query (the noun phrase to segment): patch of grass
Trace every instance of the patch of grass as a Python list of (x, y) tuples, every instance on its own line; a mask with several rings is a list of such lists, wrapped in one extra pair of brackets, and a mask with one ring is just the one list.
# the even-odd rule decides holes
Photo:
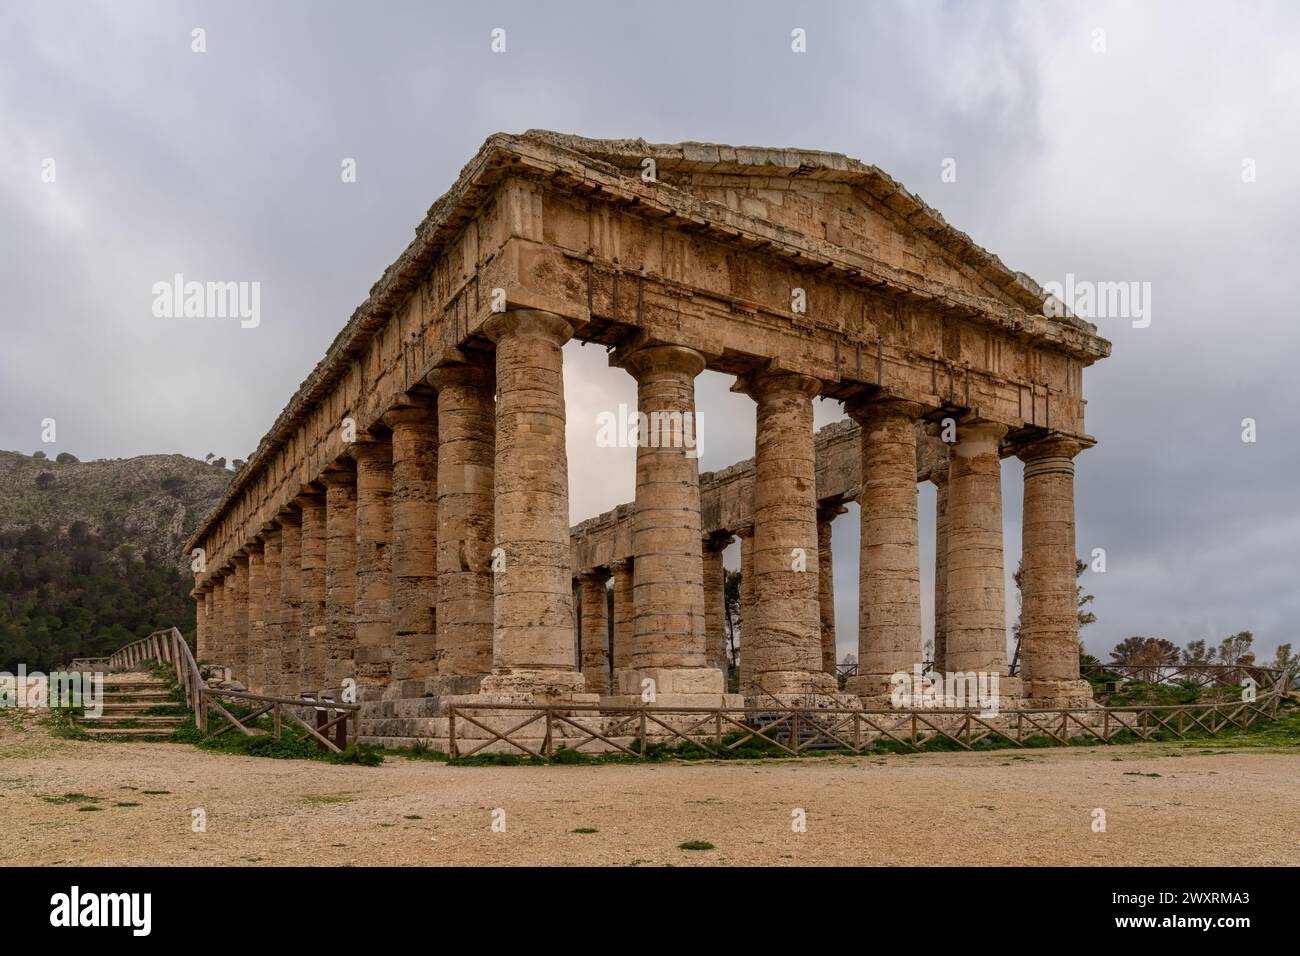
[(70, 792), (59, 796), (43, 796), (42, 799), (51, 804), (60, 805), (88, 803), (99, 802), (102, 798), (81, 793), (75, 792)]
[(579, 834), (593, 834), (598, 832), (598, 828), (585, 827), (577, 828), (571, 831), (572, 833)]
[(308, 804), (340, 804), (352, 802), (353, 797), (349, 795), (339, 794), (327, 794), (325, 795), (308, 795), (302, 798), (302, 802)]
[[(209, 751), (265, 758), (315, 760), (332, 763), (377, 766), (383, 762), (383, 750), (363, 744), (359, 750), (350, 744), (340, 753), (319, 749), (317, 742), (302, 729), (286, 721), (282, 724), (281, 735), (278, 739), (272, 733), (273, 723), (270, 717), (262, 717), (252, 722), (249, 728), (264, 731), (253, 736), (247, 736), (236, 731), (230, 731), (220, 736), (205, 736), (195, 726), (192, 717), (172, 733), (169, 739), (173, 742), (190, 744)], [(220, 726), (220, 722), (213, 717), (213, 728)], [(232, 708), (228, 707), (238, 717), (244, 717)]]
[(424, 818), (419, 815), (406, 815), (403, 819), (410, 820), (421, 820)]
[(93, 805), (84, 805), (76, 808), (77, 812), (93, 812), (102, 811), (104, 808), (91, 804)]
[(112, 805), (115, 807), (120, 807), (124, 808), (135, 807), (141, 806), (142, 804), (135, 802), (117, 802)]
[(690, 851), (705, 851), (715, 849), (714, 845), (706, 841), (692, 840), (679, 844), (679, 849)]
[(146, 795), (170, 795), (171, 792), (166, 790), (143, 790), (142, 793)]

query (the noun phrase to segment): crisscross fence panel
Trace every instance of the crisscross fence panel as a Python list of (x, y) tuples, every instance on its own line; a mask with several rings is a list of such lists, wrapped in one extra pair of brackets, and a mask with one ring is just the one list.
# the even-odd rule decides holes
[[(1011, 710), (996, 713), (960, 708), (875, 710), (840, 707), (602, 707), (598, 705), (457, 704), (448, 708), (448, 745), (453, 760), (489, 753), (508, 753), (548, 760), (562, 749), (589, 754), (613, 752), (644, 760), (654, 744), (692, 748), (719, 758), (752, 747), (766, 747), (789, 756), (828, 748), (857, 754), (889, 744), (915, 751), (937, 741), (969, 750), (990, 739), (1016, 748), (1044, 741), (1064, 746), (1078, 739), (1109, 743), (1117, 738), (1149, 740), (1158, 735), (1184, 738), (1191, 734), (1217, 735), (1229, 728), (1247, 729), (1260, 720), (1274, 720), (1287, 689), (1285, 676), (1273, 669), (1223, 667), (1218, 675), (1202, 674), (1206, 686), (1225, 686), (1246, 675), (1259, 685), (1252, 697), (1177, 704)], [(1176, 684), (1183, 675), (1181, 670), (1169, 678)]]

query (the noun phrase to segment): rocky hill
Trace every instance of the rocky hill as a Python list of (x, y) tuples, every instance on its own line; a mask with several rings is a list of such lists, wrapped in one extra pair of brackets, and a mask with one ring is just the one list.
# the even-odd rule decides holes
[(234, 473), (179, 454), (80, 462), (66, 455), (64, 462), (0, 450), (0, 669), (12, 670), (21, 661), (31, 668), (49, 669), (75, 656), (108, 652), (159, 627), (177, 625), (187, 634), (193, 631), (193, 604), (187, 595), (193, 583), (188, 560), (179, 549), (220, 496)]

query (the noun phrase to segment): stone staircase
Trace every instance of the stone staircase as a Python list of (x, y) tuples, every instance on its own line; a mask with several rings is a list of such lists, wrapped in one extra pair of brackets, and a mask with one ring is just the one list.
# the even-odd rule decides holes
[(179, 707), (173, 699), (170, 684), (144, 672), (123, 672), (106, 675), (104, 680), (102, 714), (98, 717), (85, 716), (76, 721), (77, 728), (91, 737), (121, 737), (149, 740), (164, 739), (185, 722), (184, 714), (150, 714), (151, 710), (161, 707)]

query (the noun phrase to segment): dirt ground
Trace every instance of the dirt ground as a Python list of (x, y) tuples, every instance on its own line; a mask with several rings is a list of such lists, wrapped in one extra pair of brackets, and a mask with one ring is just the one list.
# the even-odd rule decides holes
[[(686, 865), (765, 864), (777, 865), (1300, 864), (1300, 754), (1186, 744), (715, 763), (531, 767), (459, 767), (395, 757), (374, 768), (224, 755), (175, 744), (81, 742), (52, 737), (36, 720), (0, 719), (0, 864), (447, 865), (504, 864)], [(194, 809), (205, 811), (206, 833), (190, 828)], [(687, 840), (712, 843), (710, 850), (682, 850)], [(1093, 832), (1097, 809), (1104, 811), (1105, 832)], [(804, 811), (806, 831), (793, 831), (798, 809)]]

